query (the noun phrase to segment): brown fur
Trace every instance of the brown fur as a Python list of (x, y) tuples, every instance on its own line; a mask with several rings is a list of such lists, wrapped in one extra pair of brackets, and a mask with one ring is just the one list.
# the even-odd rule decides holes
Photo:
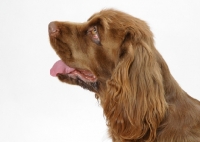
[[(81, 69), (90, 70), (97, 78), (96, 83), (86, 82), (79, 79), (74, 79), (62, 74), (58, 74), (59, 79), (64, 82), (82, 86), (96, 93), (96, 97), (99, 99), (104, 111), (107, 121), (110, 136), (114, 142), (195, 142), (200, 141), (200, 102), (192, 98), (185, 92), (181, 88), (172, 76), (165, 61), (154, 46), (153, 35), (149, 28), (145, 22), (122, 12), (110, 9), (102, 11), (93, 15), (86, 23), (55, 22), (59, 29), (59, 34), (56, 38), (50, 36), (50, 40), (51, 44), (57, 53), (64, 62), (71, 67)], [(94, 43), (86, 33), (91, 26), (97, 26), (98, 33), (100, 38), (100, 43)]]

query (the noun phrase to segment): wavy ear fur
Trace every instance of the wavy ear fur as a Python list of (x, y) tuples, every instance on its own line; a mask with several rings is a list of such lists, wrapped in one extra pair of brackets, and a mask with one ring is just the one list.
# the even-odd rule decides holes
[(164, 96), (164, 88), (162, 74), (160, 66), (155, 57), (160, 55), (153, 55), (158, 52), (154, 52), (155, 48), (153, 42), (153, 34), (148, 35), (144, 33), (135, 33), (128, 32), (123, 43), (121, 47), (121, 54), (119, 58), (119, 61), (113, 73), (111, 79), (107, 83), (108, 92), (107, 92), (105, 101), (103, 105), (105, 115), (107, 119), (107, 124), (110, 128), (111, 137), (115, 140), (115, 136), (120, 136), (121, 141), (126, 140), (141, 140), (151, 141), (155, 140), (156, 136), (156, 131), (160, 123), (164, 117), (166, 112), (167, 106)]

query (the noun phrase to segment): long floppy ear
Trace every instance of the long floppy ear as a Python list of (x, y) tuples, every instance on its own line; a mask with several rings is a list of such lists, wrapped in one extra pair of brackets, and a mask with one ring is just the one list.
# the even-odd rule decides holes
[(120, 136), (121, 139), (131, 140), (144, 138), (148, 141), (153, 141), (156, 137), (156, 131), (166, 112), (167, 106), (164, 96), (164, 91), (163, 80), (161, 70), (156, 58), (154, 45), (153, 44), (153, 36), (145, 35), (137, 36), (128, 32), (121, 47), (121, 52), (118, 64), (115, 69), (110, 80), (106, 82), (108, 90), (104, 104), (104, 113), (107, 119), (107, 124), (110, 128), (110, 132), (113, 138), (115, 135)]

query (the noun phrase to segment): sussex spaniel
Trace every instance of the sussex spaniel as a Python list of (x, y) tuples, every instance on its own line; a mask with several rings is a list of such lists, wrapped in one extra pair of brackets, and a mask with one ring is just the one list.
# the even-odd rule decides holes
[(71, 84), (79, 85), (95, 93), (96, 98), (100, 100), (101, 105), (103, 108), (109, 130), (109, 134), (113, 142), (200, 142), (200, 102), (188, 95), (178, 84), (171, 74), (165, 61), (156, 49), (154, 45), (153, 35), (148, 26), (144, 21), (119, 11), (108, 9), (95, 14), (89, 18), (86, 22), (82, 23), (64, 22), (54, 21), (49, 24), (49, 31), (50, 43), (58, 55), (62, 59), (55, 63), (50, 72), (52, 76), (57, 76), (63, 82)]

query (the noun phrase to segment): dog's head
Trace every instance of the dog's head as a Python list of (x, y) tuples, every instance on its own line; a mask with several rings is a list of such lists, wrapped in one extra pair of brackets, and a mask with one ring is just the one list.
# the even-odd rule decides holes
[(168, 68), (161, 56), (154, 47), (153, 36), (147, 24), (143, 21), (121, 12), (114, 10), (104, 10), (90, 17), (87, 22), (83, 23), (61, 22), (54, 21), (49, 24), (49, 32), (50, 42), (61, 60), (54, 64), (53, 68), (51, 70), (51, 75), (56, 76), (62, 81), (68, 83), (82, 86), (96, 93), (98, 98), (100, 97), (103, 108), (108, 121), (108, 125), (111, 129), (112, 134), (119, 136), (123, 139), (138, 139), (142, 137), (151, 140), (155, 139), (157, 127), (163, 118), (167, 107), (164, 95), (163, 75), (165, 78), (168, 73)]
[[(134, 45), (127, 41), (134, 39), (136, 45), (139, 40), (140, 36), (147, 34), (151, 34), (151, 32), (147, 33), (142, 32), (145, 30), (148, 31), (148, 26), (142, 21), (131, 16), (118, 11), (112, 10), (104, 10), (100, 12), (95, 14), (89, 18), (87, 22), (83, 23), (62, 22), (54, 21), (49, 24), (49, 32), (50, 42), (52, 46), (58, 55), (62, 59), (55, 64), (51, 70), (51, 75), (56, 76), (62, 81), (72, 84), (79, 85), (92, 91), (97, 92), (102, 89), (105, 89), (106, 85), (106, 81), (110, 79), (112, 75), (114, 70), (117, 66), (120, 61), (128, 54), (132, 54), (132, 58), (134, 57), (134, 53), (131, 49), (127, 48)], [(134, 23), (135, 29), (134, 29), (133, 25)]]

